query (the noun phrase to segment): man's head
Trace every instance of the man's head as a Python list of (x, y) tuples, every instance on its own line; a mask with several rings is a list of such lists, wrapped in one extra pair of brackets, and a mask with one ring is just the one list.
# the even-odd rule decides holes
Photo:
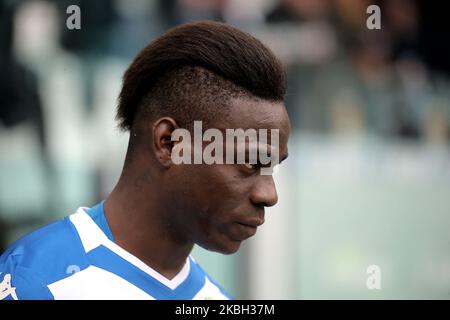
[[(264, 207), (274, 205), (278, 200), (272, 176), (261, 175), (259, 165), (239, 164), (175, 164), (172, 158), (172, 151), (176, 142), (171, 139), (174, 129), (185, 128), (192, 131), (194, 121), (202, 121), (203, 129), (216, 128), (223, 132), (227, 129), (279, 129), (279, 141), (277, 151), (282, 159), (287, 156), (287, 142), (290, 130), (289, 120), (283, 102), (286, 89), (286, 78), (281, 64), (269, 49), (250, 35), (225, 24), (214, 22), (198, 22), (180, 26), (172, 29), (146, 47), (135, 59), (124, 75), (123, 87), (119, 99), (117, 118), (122, 129), (130, 131), (130, 141), (123, 175), (128, 175), (128, 184), (150, 201), (157, 199), (164, 209), (164, 214), (157, 217), (170, 235), (179, 241), (196, 243), (208, 249), (225, 253), (235, 252), (242, 241), (255, 233), (257, 228), (264, 221)], [(135, 184), (132, 179), (150, 182)], [(153, 197), (145, 197), (146, 193), (153, 193)], [(273, 139), (269, 136), (269, 148)], [(151, 175), (151, 179), (140, 179)]]

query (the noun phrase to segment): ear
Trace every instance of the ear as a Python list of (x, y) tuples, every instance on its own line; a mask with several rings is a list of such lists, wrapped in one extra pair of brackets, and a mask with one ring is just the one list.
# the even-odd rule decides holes
[(172, 161), (171, 156), (173, 147), (176, 142), (172, 141), (171, 139), (173, 131), (179, 127), (175, 120), (170, 117), (164, 117), (159, 119), (154, 123), (153, 128), (153, 139), (154, 143), (153, 145), (155, 154), (157, 159), (163, 166), (168, 167), (172, 165)]

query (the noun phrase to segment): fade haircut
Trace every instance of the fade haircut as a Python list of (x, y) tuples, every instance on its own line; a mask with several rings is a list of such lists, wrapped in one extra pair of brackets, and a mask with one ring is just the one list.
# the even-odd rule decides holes
[(182, 25), (173, 28), (151, 43), (140, 52), (124, 74), (116, 117), (122, 130), (131, 131), (133, 125), (148, 116), (153, 117), (172, 116), (181, 127), (187, 127), (195, 120), (210, 121), (223, 114), (231, 97), (243, 97), (273, 101), (283, 101), (286, 90), (286, 76), (282, 65), (272, 52), (258, 40), (249, 34), (223, 23), (208, 21), (201, 21)]

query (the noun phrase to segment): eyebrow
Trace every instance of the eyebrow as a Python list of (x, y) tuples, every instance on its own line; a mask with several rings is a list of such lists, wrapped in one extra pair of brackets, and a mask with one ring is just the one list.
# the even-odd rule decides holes
[[(282, 157), (283, 158), (279, 161), (279, 165), (280, 164), (285, 160), (288, 158), (289, 154), (290, 153), (286, 153), (286, 155)], [(270, 153), (269, 151), (268, 156), (271, 157), (271, 152)], [(257, 151), (259, 152), (259, 148)]]
[[(279, 162), (280, 164), (285, 160), (288, 158), (289, 154), (288, 151), (285, 156), (283, 156), (281, 160)], [(245, 152), (247, 153), (250, 152), (250, 149), (247, 145), (245, 148)], [(269, 151), (268, 150), (267, 154), (270, 158), (271, 156), (271, 151)], [(256, 148), (256, 152), (259, 154), (260, 149), (258, 148)], [(236, 152), (234, 155), (236, 156)]]

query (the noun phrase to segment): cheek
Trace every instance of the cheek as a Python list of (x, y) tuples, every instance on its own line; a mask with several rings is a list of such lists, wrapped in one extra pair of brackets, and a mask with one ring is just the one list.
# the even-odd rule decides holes
[(208, 229), (212, 232), (213, 229), (221, 233), (230, 226), (230, 224), (238, 218), (243, 212), (248, 210), (249, 206), (249, 184), (252, 179), (246, 179), (239, 175), (236, 166), (222, 166), (208, 176), (205, 182), (206, 187), (204, 191), (206, 196), (203, 203), (205, 210), (199, 215), (202, 227), (204, 230)]
[(198, 181), (201, 186), (202, 193), (206, 201), (211, 208), (221, 209), (219, 208), (230, 209), (237, 204), (240, 203), (245, 196), (246, 181), (240, 177), (235, 166), (229, 165), (212, 165), (205, 169), (199, 175), (199, 180)]
[(209, 229), (215, 225), (225, 224), (241, 206), (245, 206), (248, 199), (250, 179), (246, 179), (241, 176), (236, 166), (228, 165), (189, 165), (179, 170), (178, 177), (173, 181), (178, 181), (176, 200), (177, 206), (186, 218), (185, 221), (190, 223), (189, 219), (195, 219), (203, 230)]

